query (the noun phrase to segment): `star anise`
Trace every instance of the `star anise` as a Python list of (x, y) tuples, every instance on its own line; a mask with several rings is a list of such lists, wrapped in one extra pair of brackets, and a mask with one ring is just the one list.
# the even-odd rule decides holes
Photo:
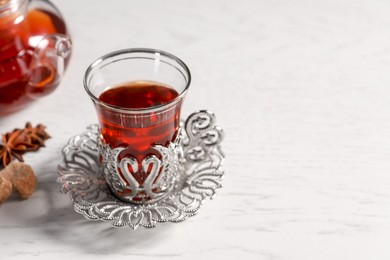
[(26, 131), (27, 129), (27, 134), (30, 139), (31, 137), (31, 142), (33, 146), (29, 149), (27, 150), (29, 151), (33, 151), (37, 150), (41, 147), (44, 147), (44, 141), (50, 138), (50, 137), (45, 130), (46, 127), (44, 125), (40, 124), (38, 124), (35, 128), (33, 127), (32, 126), (30, 122), (28, 122), (25, 127)]
[(15, 158), (20, 161), (24, 161), (22, 155), (26, 152), (31, 151), (35, 151), (44, 146), (44, 141), (51, 137), (46, 133), (45, 128), (42, 124), (38, 124), (35, 128), (29, 123), (27, 123), (24, 129), (15, 129), (11, 132), (2, 135), (2, 140), (4, 144), (0, 144), (0, 160), (4, 168)]

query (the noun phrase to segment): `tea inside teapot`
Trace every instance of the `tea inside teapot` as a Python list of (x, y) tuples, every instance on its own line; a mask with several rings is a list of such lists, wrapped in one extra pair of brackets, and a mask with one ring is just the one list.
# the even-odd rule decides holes
[(70, 40), (64, 20), (57, 9), (47, 1), (36, 0), (32, 1), (24, 0), (0, 0), (0, 115), (5, 115), (22, 108), (38, 97), (51, 93), (58, 85), (69, 60), (71, 49), (71, 45)]

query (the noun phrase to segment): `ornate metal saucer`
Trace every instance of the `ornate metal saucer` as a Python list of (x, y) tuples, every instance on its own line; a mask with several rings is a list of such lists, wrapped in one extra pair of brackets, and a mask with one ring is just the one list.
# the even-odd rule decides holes
[(219, 147), (224, 135), (222, 129), (214, 125), (215, 117), (213, 113), (202, 110), (194, 113), (188, 117), (184, 125), (183, 138), (183, 153), (176, 182), (172, 192), (169, 196), (152, 204), (138, 205), (122, 201), (113, 195), (108, 187), (105, 179), (99, 168), (98, 147), (98, 125), (90, 125), (86, 131), (71, 138), (68, 143), (63, 149), (63, 162), (58, 168), (58, 180), (62, 185), (61, 192), (69, 194), (72, 201), (74, 210), (91, 220), (110, 221), (114, 227), (128, 226), (134, 230), (140, 227), (153, 228), (160, 222), (181, 222), (197, 214), (204, 202), (214, 197), (217, 189), (222, 187), (222, 181), (224, 174), (222, 166), (224, 155)]

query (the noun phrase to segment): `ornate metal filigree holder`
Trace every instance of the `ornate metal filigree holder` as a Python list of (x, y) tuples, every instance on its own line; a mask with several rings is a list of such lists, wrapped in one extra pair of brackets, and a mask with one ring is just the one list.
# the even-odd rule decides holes
[(190, 115), (183, 126), (181, 146), (183, 151), (177, 166), (177, 175), (172, 190), (167, 197), (157, 199), (152, 203), (139, 205), (122, 201), (113, 195), (99, 167), (98, 148), (98, 138), (99, 134), (97, 125), (89, 126), (86, 132), (72, 137), (63, 149), (63, 162), (58, 168), (58, 180), (62, 185), (61, 191), (70, 195), (75, 211), (83, 215), (88, 219), (110, 221), (113, 226), (117, 227), (128, 226), (135, 230), (139, 227), (154, 228), (158, 222), (181, 222), (196, 214), (205, 201), (214, 197), (217, 189), (222, 187), (222, 179), (224, 175), (222, 164), (224, 156), (220, 148), (220, 144), (223, 138), (223, 131), (215, 125), (215, 115), (208, 111), (200, 111)]
[[(169, 195), (173, 188), (179, 171), (180, 161), (180, 157), (182, 153), (181, 134), (179, 133), (175, 141), (170, 143), (167, 147), (160, 145), (156, 145), (152, 147), (161, 155), (161, 161), (157, 156), (153, 155), (148, 156), (142, 160), (142, 169), (139, 169), (138, 162), (135, 157), (127, 157), (119, 159), (121, 152), (127, 148), (121, 147), (112, 149), (108, 144), (104, 144), (101, 137), (98, 138), (98, 147), (102, 160), (103, 173), (107, 183), (112, 192), (119, 198), (125, 201), (140, 204), (149, 204), (157, 201)], [(143, 173), (149, 173), (141, 185), (133, 175), (143, 175)]]

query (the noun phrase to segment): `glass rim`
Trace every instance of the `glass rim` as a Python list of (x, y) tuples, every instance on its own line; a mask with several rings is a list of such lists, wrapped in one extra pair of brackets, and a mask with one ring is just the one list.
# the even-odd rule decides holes
[[(180, 59), (176, 56), (170, 53), (158, 49), (148, 48), (127, 48), (108, 53), (100, 57), (90, 64), (84, 74), (83, 84), (85, 90), (91, 99), (96, 103), (110, 109), (122, 112), (132, 113), (133, 112), (152, 112), (175, 104), (182, 100), (189, 88), (191, 81), (191, 74), (189, 69), (185, 63)], [(100, 100), (90, 91), (88, 79), (93, 70), (99, 66), (103, 62), (110, 58), (117, 57), (124, 54), (129, 54), (131, 53), (140, 53), (153, 54), (158, 53), (173, 60), (179, 64), (184, 70), (187, 75), (188, 79), (185, 87), (183, 91), (176, 97), (172, 100), (167, 103), (162, 104), (154, 106), (142, 108), (129, 108), (112, 105), (107, 103)]]

